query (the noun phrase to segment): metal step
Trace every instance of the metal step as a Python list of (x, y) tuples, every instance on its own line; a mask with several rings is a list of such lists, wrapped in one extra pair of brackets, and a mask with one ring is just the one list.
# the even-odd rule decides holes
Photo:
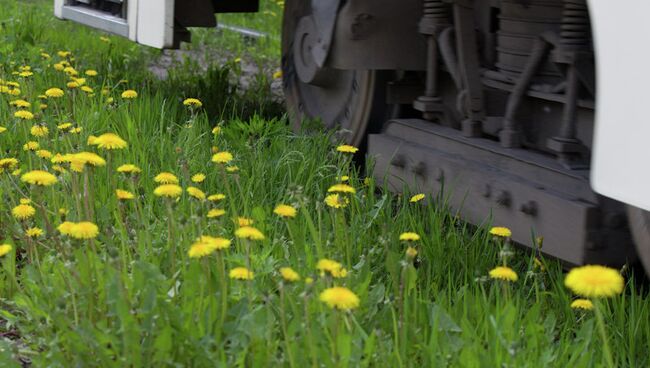
[(61, 18), (69, 20), (124, 37), (128, 37), (129, 33), (129, 26), (127, 20), (119, 16), (112, 15), (111, 13), (101, 11), (80, 5), (63, 5), (61, 12)]
[(611, 220), (620, 215), (624, 218), (624, 207), (619, 203), (596, 195), (589, 186), (589, 171), (565, 169), (552, 158), (527, 150), (502, 148), (497, 142), (488, 139), (463, 137), (459, 131), (422, 120), (391, 120), (385, 125), (383, 133), (369, 136), (369, 155), (375, 158), (374, 178), (379, 182), (385, 182), (390, 190), (431, 193), (441, 199), (465, 220), (476, 225), (488, 224), (506, 226), (512, 230), (514, 242), (535, 248), (535, 237), (544, 236), (544, 245), (542, 252), (572, 264), (597, 263), (624, 264), (634, 253), (629, 231), (623, 222)]

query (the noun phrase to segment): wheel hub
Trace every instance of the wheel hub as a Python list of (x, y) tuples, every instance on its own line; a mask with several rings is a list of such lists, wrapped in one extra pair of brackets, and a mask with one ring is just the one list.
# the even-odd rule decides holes
[(312, 16), (305, 16), (300, 19), (296, 28), (294, 38), (295, 40), (293, 53), (296, 72), (300, 80), (305, 83), (322, 87), (327, 87), (333, 73), (329, 69), (319, 67), (316, 63), (312, 51), (317, 44), (318, 39), (318, 35), (315, 23)]

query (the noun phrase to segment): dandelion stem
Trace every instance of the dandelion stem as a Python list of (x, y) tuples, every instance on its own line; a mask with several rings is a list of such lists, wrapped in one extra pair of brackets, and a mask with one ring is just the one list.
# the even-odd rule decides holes
[(594, 308), (597, 321), (598, 329), (601, 336), (603, 347), (603, 354), (608, 367), (611, 368), (615, 367), (607, 335), (603, 316), (601, 311), (602, 305), (598, 299), (594, 300), (595, 308)]

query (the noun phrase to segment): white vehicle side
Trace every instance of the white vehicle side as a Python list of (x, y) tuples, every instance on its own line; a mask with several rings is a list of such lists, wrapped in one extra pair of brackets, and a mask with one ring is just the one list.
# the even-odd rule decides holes
[(650, 74), (647, 69), (650, 64), (650, 43), (640, 42), (648, 33), (649, 28), (650, 0), (626, 0), (623, 7), (620, 1), (604, 0), (590, 0), (589, 4), (596, 57), (597, 79), (597, 106), (591, 170), (591, 184), (594, 190), (600, 194), (643, 209), (650, 211), (650, 171), (646, 166), (650, 157), (650, 131), (648, 89), (650, 85)]

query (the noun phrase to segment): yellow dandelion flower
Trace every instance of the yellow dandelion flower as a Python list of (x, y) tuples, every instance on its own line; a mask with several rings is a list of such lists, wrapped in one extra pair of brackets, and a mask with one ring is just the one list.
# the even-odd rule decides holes
[(0, 245), (0, 257), (7, 255), (13, 248), (10, 244), (4, 244)]
[(37, 142), (33, 141), (29, 141), (23, 145), (23, 150), (28, 151), (34, 151), (40, 148), (40, 144)]
[(66, 169), (59, 165), (53, 165), (52, 168), (53, 170), (58, 172), (61, 173), (66, 173), (67, 171)]
[(78, 127), (74, 128), (69, 131), (71, 134), (79, 134), (82, 130), (84, 128)]
[(227, 172), (232, 173), (239, 171), (239, 170), (238, 166), (227, 166), (226, 169)]
[(336, 278), (343, 278), (347, 276), (347, 270), (338, 262), (328, 259), (320, 259), (315, 267), (320, 271), (321, 276), (325, 275), (325, 273), (329, 273), (332, 276)]
[(87, 86), (82, 86), (80, 89), (84, 92), (88, 94), (93, 94), (94, 92), (94, 91), (91, 87)]
[(97, 76), (97, 74), (98, 74), (96, 70), (90, 69), (85, 71), (85, 75), (92, 77)]
[(71, 56), (71, 52), (69, 51), (58, 51), (57, 54), (59, 57), (64, 58), (69, 58), (67, 57)]
[(19, 161), (15, 158), (2, 158), (4, 159), (0, 159), (0, 169), (12, 169), (16, 166), (18, 165)]
[(575, 268), (568, 273), (565, 279), (565, 286), (578, 295), (585, 298), (594, 298), (609, 297), (622, 293), (624, 286), (624, 280), (620, 273), (614, 269), (597, 265), (589, 265)]
[(274, 80), (275, 79), (281, 79), (283, 75), (282, 71), (280, 70), (278, 70), (274, 72), (272, 76)]
[(36, 151), (36, 155), (40, 158), (46, 159), (50, 159), (52, 158), (52, 154), (50, 151), (43, 149)]
[(312, 277), (309, 277), (305, 278), (305, 284), (307, 285), (311, 285), (313, 283), (314, 279)]
[(503, 266), (499, 266), (489, 271), (489, 276), (493, 279), (503, 280), (505, 281), (514, 282), (518, 280), (518, 276), (516, 272), (511, 269), (511, 268)]
[(207, 216), (209, 218), (215, 218), (223, 216), (226, 212), (225, 210), (221, 209), (212, 209), (208, 211)]
[(405, 232), (401, 234), (400, 233), (399, 240), (404, 241), (416, 241), (420, 240), (420, 236), (416, 233), (412, 232)]
[(217, 202), (222, 200), (226, 198), (227, 197), (223, 194), (219, 193), (211, 195), (207, 198), (210, 201)]
[(75, 224), (75, 223), (67, 221), (65, 221), (58, 226), (57, 229), (61, 234), (66, 235), (71, 235), (71, 231)]
[(31, 107), (31, 103), (30, 103), (27, 101), (20, 99), (16, 100), (14, 100), (9, 102), (10, 105), (15, 106), (21, 108), (27, 108)]
[(78, 82), (74, 81), (71, 81), (66, 84), (66, 86), (70, 89), (74, 89), (80, 87), (80, 84)]
[(229, 271), (229, 276), (231, 279), (242, 280), (252, 280), (254, 276), (253, 272), (244, 267), (237, 267)]
[(38, 125), (33, 125), (30, 130), (30, 134), (36, 137), (43, 137), (48, 135), (49, 134), (49, 130), (46, 126)]
[(49, 186), (55, 184), (57, 180), (56, 176), (48, 172), (40, 170), (34, 170), (21, 175), (21, 181), (34, 185), (45, 186)]
[(198, 241), (191, 245), (191, 246), (189, 250), (188, 251), (188, 256), (191, 258), (200, 258), (208, 255), (214, 252), (215, 248), (211, 247), (207, 242)]
[(0, 126), (0, 133), (5, 133), (3, 132), (7, 131), (7, 128)]
[(205, 174), (201, 173), (197, 173), (191, 177), (191, 181), (195, 183), (202, 183), (206, 178)]
[(193, 108), (198, 108), (202, 107), (202, 103), (199, 99), (193, 98), (188, 98), (183, 101), (183, 105)]
[(96, 145), (98, 148), (110, 150), (119, 149), (123, 149), (128, 146), (127, 142), (120, 137), (116, 134), (112, 133), (106, 133), (101, 135), (94, 140), (93, 145)]
[(121, 97), (125, 99), (134, 99), (138, 97), (138, 93), (136, 91), (132, 90), (127, 90), (123, 92), (122, 91)]
[(61, 216), (65, 216), (67, 215), (69, 211), (65, 208), (61, 207), (63, 208), (59, 208), (58, 213)]
[(45, 91), (45, 95), (49, 98), (59, 98), (64, 96), (64, 92), (62, 89), (58, 88), (51, 88)]
[(34, 114), (26, 110), (19, 110), (14, 113), (14, 117), (15, 117), (22, 120), (30, 120), (34, 119)]
[(358, 152), (359, 149), (353, 146), (349, 145), (341, 145), (336, 148), (336, 150), (339, 152), (346, 153), (350, 153), (354, 154), (354, 153)]
[(123, 165), (122, 165), (117, 168), (117, 172), (121, 173), (132, 174), (136, 174), (141, 172), (140, 168), (134, 165), (130, 164), (125, 164)]
[(592, 310), (594, 307), (593, 303), (590, 300), (586, 299), (575, 299), (570, 305), (571, 308), (576, 309), (588, 310)]
[(248, 218), (244, 217), (238, 217), (237, 219), (237, 223), (239, 227), (249, 226), (253, 225), (254, 222), (253, 219)]
[(76, 239), (92, 239), (96, 237), (99, 233), (98, 226), (91, 222), (85, 221), (83, 222), (74, 223), (70, 228), (69, 233), (70, 236)]
[(25, 233), (28, 237), (33, 238), (39, 237), (43, 235), (43, 231), (41, 228), (37, 227), (32, 227), (28, 229), (27, 229)]
[(135, 198), (134, 194), (128, 191), (120, 189), (117, 189), (116, 191), (116, 195), (119, 200), (130, 200)]
[(111, 42), (110, 38), (103, 36), (101, 36), (99, 37), (100, 41), (107, 43), (110, 43)]
[(212, 157), (212, 162), (218, 163), (220, 164), (224, 164), (228, 163), (233, 160), (233, 156), (230, 152), (224, 151), (216, 153)]
[(19, 220), (25, 220), (31, 218), (36, 213), (35, 208), (28, 204), (20, 204), (12, 209), (12, 213), (13, 217)]
[(165, 184), (158, 186), (154, 191), (154, 195), (161, 197), (177, 198), (178, 197), (182, 194), (183, 190), (182, 189), (179, 185), (173, 184)]
[(352, 186), (345, 184), (341, 183), (333, 185), (329, 189), (328, 187), (328, 192), (331, 193), (352, 193), (352, 194), (356, 193), (356, 191)]
[(28, 198), (21, 198), (19, 201), (20, 204), (31, 204), (32, 201)]
[(425, 194), (420, 193), (420, 194), (413, 195), (410, 199), (411, 204), (412, 203), (415, 203), (420, 201), (424, 199), (425, 198)]
[(280, 269), (280, 273), (282, 277), (285, 281), (292, 282), (298, 281), (300, 280), (300, 276), (296, 271), (289, 267), (283, 267), (281, 268)]
[(216, 250), (223, 250), (229, 248), (231, 244), (231, 241), (227, 239), (219, 237), (205, 236), (205, 235), (198, 238), (196, 242), (202, 242), (208, 244), (208, 246)]
[(23, 169), (18, 169), (14, 170), (11, 174), (13, 176), (19, 176), (21, 174), (22, 170)]
[(154, 180), (156, 183), (165, 184), (178, 184), (179, 182), (178, 178), (173, 174), (168, 172), (160, 172), (155, 178), (154, 176)]
[(95, 153), (83, 151), (78, 153), (74, 154), (67, 155), (66, 160), (72, 164), (83, 165), (87, 164), (92, 166), (99, 167), (106, 165), (106, 161), (101, 157)]
[(239, 237), (238, 238), (254, 240), (261, 240), (266, 239), (264, 235), (261, 231), (254, 227), (250, 226), (245, 226), (238, 228), (235, 232), (235, 236)]
[(490, 230), (490, 234), (500, 237), (508, 238), (512, 236), (511, 230), (506, 227), (492, 227)]
[(332, 287), (324, 290), (319, 296), (319, 300), (327, 304), (331, 308), (347, 311), (357, 308), (360, 304), (360, 300), (357, 295), (350, 290), (344, 287)]
[(281, 204), (277, 206), (276, 206), (273, 212), (277, 215), (281, 217), (288, 218), (293, 218), (295, 217), (297, 212), (295, 208), (289, 205)]
[[(58, 125), (57, 124), (57, 129), (62, 131), (66, 131), (71, 128), (73, 124), (71, 123), (62, 123)], [(89, 138), (90, 140), (90, 137)]]
[(409, 246), (408, 248), (407, 246), (406, 253), (405, 251), (407, 257), (410, 259), (412, 259), (416, 257), (418, 253), (418, 251), (414, 248)]
[(330, 207), (335, 208), (337, 209), (346, 207), (349, 202), (350, 201), (346, 198), (345, 198), (338, 194), (333, 194), (326, 196), (324, 202)]
[(217, 125), (217, 126), (214, 127), (211, 132), (212, 132), (213, 135), (219, 135), (221, 132), (221, 127)]
[(205, 200), (206, 196), (204, 192), (198, 188), (194, 187), (188, 187), (186, 190), (190, 196), (191, 196), (199, 200)]
[(337, 180), (342, 183), (348, 182), (350, 178), (349, 177), (348, 175), (343, 175), (339, 177), (337, 177)]

